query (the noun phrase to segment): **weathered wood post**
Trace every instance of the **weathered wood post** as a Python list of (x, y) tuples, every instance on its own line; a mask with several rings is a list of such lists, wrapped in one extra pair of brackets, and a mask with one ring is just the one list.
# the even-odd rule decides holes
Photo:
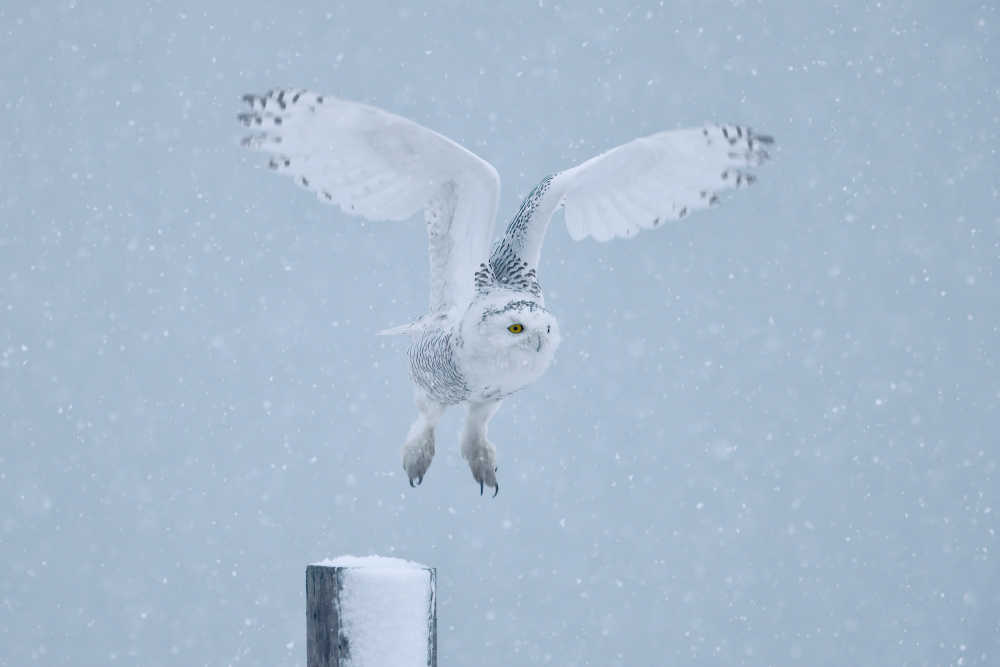
[(345, 556), (308, 566), (306, 574), (307, 602), (307, 667), (436, 667), (436, 569), (399, 559), (376, 557), (359, 558)]

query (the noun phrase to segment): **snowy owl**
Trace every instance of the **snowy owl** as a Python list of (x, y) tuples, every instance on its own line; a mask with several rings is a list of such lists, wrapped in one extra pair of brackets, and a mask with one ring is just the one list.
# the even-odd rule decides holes
[(255, 130), (241, 145), (271, 154), (270, 169), (291, 175), (298, 184), (346, 212), (375, 220), (405, 220), (423, 209), (430, 238), (430, 311), (412, 323), (384, 332), (409, 334), (414, 343), (407, 352), (419, 415), (411, 427), (402, 450), (403, 465), (411, 486), (421, 483), (435, 454), (435, 426), (449, 405), (467, 404), (467, 417), (461, 436), (461, 452), (482, 492), (485, 485), (498, 493), (496, 450), (487, 439), (487, 424), (505, 398), (539, 378), (549, 367), (560, 341), (559, 323), (546, 308), (536, 274), (543, 237), (552, 215), (561, 207), (572, 239), (628, 237), (719, 203), (718, 191), (748, 185), (755, 179), (742, 169), (764, 163), (772, 139), (737, 125), (716, 125), (662, 132), (621, 145), (568, 170), (544, 177), (526, 198), (500, 238), (491, 244), (500, 191), (499, 175), (491, 165), (454, 142), (407, 119), (370, 106), (302, 90), (287, 89), (243, 97), (251, 111), (239, 114), (240, 123)]

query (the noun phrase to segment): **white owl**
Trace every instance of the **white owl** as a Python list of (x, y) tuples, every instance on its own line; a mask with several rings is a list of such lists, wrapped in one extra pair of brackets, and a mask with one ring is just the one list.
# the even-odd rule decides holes
[(468, 408), (460, 449), (482, 491), (486, 485), (498, 492), (496, 448), (487, 440), (487, 423), (505, 398), (540, 377), (550, 365), (560, 341), (558, 322), (546, 308), (536, 274), (542, 241), (548, 224), (556, 210), (564, 207), (566, 224), (572, 239), (628, 237), (720, 202), (716, 191), (748, 185), (754, 180), (741, 169), (764, 163), (772, 140), (737, 125), (717, 125), (663, 132), (624, 144), (569, 170), (545, 177), (527, 197), (499, 240), (491, 244), (501, 184), (494, 167), (450, 140), (411, 121), (374, 107), (302, 90), (274, 90), (263, 96), (244, 96), (251, 110), (238, 116), (243, 125), (260, 131), (243, 139), (243, 146), (271, 153), (270, 169), (292, 175), (297, 183), (346, 212), (376, 220), (404, 220), (423, 209), (429, 234), (431, 277), (430, 313), (389, 333), (407, 333), (414, 341), (408, 352), (419, 416), (410, 429), (401, 456), (411, 486), (421, 483), (435, 452), (435, 426), (448, 406), (466, 403)]

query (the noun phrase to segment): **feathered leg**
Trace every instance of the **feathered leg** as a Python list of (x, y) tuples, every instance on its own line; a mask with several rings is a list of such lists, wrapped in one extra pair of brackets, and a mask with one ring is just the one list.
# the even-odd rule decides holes
[(485, 486), (494, 488), (494, 498), (499, 489), (496, 477), (497, 462), (495, 448), (487, 439), (487, 423), (502, 403), (498, 401), (487, 403), (470, 403), (461, 441), (461, 451), (463, 456), (468, 462), (474, 478), (480, 485), (481, 495)]
[(420, 413), (417, 419), (412, 425), (402, 450), (403, 466), (408, 476), (411, 487), (420, 484), (432, 461), (435, 451), (435, 437), (434, 430), (438, 421), (448, 406), (431, 401), (418, 393), (415, 399)]

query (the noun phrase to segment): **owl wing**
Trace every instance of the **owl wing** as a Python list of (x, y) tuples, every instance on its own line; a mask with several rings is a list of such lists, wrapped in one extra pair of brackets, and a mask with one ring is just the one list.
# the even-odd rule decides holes
[(714, 125), (663, 132), (638, 139), (608, 151), (578, 166), (546, 178), (529, 195), (491, 254), (491, 265), (500, 282), (520, 263), (522, 272), (536, 268), (545, 230), (551, 217), (560, 206), (565, 207), (565, 221), (572, 239), (579, 240), (589, 236), (599, 241), (633, 236), (643, 229), (650, 229), (719, 203), (719, 192), (752, 184), (755, 179), (745, 168), (762, 164), (769, 158), (766, 148), (774, 140), (737, 125)]
[(301, 90), (274, 90), (262, 96), (243, 96), (251, 110), (238, 116), (243, 125), (260, 131), (241, 140), (244, 147), (271, 153), (270, 169), (291, 175), (298, 184), (317, 193), (319, 200), (337, 205), (345, 212), (376, 220), (403, 220), (423, 209), (428, 224), (431, 274), (430, 315), (445, 315), (454, 311), (455, 304), (471, 300), (474, 272), (487, 257), (499, 198), (500, 180), (493, 166), (452, 141), (409, 120), (369, 106)]

